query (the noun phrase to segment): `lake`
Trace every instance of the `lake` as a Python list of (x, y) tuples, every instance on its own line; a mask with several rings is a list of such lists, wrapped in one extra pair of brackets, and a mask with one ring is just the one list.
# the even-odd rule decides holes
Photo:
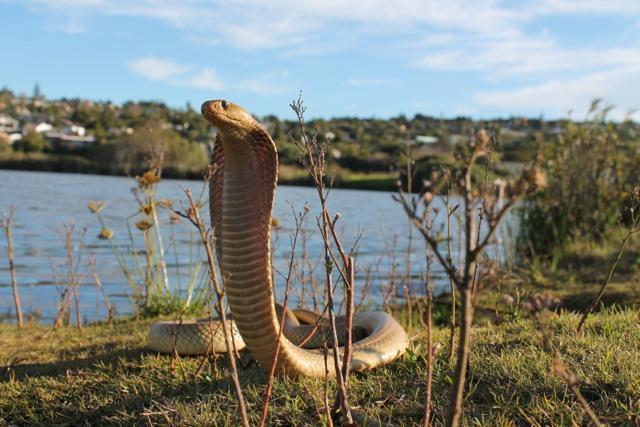
[[(140, 220), (139, 205), (131, 191), (136, 185), (134, 178), (0, 170), (0, 213), (4, 213), (12, 206), (15, 210), (14, 240), (15, 260), (23, 312), (36, 313), (48, 322), (55, 317), (58, 302), (66, 280), (64, 226), (73, 223), (77, 231), (74, 249), (75, 256), (81, 255), (78, 272), (82, 284), (79, 289), (82, 317), (87, 321), (104, 318), (105, 310), (88, 261), (90, 256), (95, 258), (99, 277), (106, 292), (119, 315), (132, 313), (133, 307), (129, 299), (130, 289), (116, 254), (125, 254), (125, 261), (131, 270), (135, 270), (134, 250), (142, 260), (144, 247), (141, 233), (133, 225)], [(393, 193), (385, 192), (335, 189), (330, 192), (329, 205), (333, 213), (340, 212), (338, 227), (344, 248), (350, 248), (356, 243), (357, 287), (365, 292), (369, 305), (380, 305), (385, 297), (403, 298), (402, 283), (408, 283), (412, 293), (423, 293), (426, 266), (424, 244), (418, 232), (414, 230), (409, 254), (408, 222), (400, 205), (391, 198)], [(279, 185), (274, 212), (279, 224), (272, 236), (274, 251), (275, 278), (281, 294), (284, 280), (280, 273), (286, 274), (290, 250), (289, 236), (295, 226), (292, 210), (301, 212), (307, 202), (311, 208), (304, 226), (307, 257), (316, 268), (318, 279), (322, 276), (322, 243), (316, 221), (319, 210), (316, 189)], [(159, 216), (170, 287), (184, 293), (189, 283), (204, 283), (205, 269), (200, 267), (204, 257), (193, 226), (184, 221), (174, 224), (170, 220), (169, 211), (160, 209)], [(13, 316), (13, 303), (5, 237), (4, 232), (0, 237), (0, 313), (5, 317)], [(170, 200), (175, 208), (187, 199), (182, 188), (190, 188), (196, 196), (205, 190), (204, 184), (198, 181), (164, 180), (158, 185), (158, 198)], [(90, 200), (100, 200), (106, 203), (101, 215), (109, 229), (115, 233), (111, 241), (97, 239), (101, 227), (97, 217), (86, 206)], [(447, 289), (448, 283), (434, 266), (431, 272), (435, 293)], [(298, 282), (294, 280), (293, 306), (300, 304), (303, 297), (309, 304), (308, 296), (301, 295)], [(300, 243), (295, 257), (302, 266)], [(208, 208), (201, 212), (208, 224)], [(461, 244), (456, 237), (454, 246)], [(83, 240), (78, 237), (85, 230)]]

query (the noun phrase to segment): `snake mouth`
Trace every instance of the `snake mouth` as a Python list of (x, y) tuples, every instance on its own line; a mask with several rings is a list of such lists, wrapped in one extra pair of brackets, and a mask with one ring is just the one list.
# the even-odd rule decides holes
[(216, 100), (212, 100), (206, 101), (201, 105), (201, 113), (204, 118), (212, 124), (216, 126), (219, 120), (219, 111), (218, 104), (222, 101)]

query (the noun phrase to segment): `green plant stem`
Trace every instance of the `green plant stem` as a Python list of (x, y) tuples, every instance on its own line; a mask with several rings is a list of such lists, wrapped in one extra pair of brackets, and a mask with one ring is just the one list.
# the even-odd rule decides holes
[(614, 262), (610, 267), (605, 281), (602, 285), (596, 297), (587, 309), (582, 315), (576, 330), (577, 333), (581, 333), (585, 322), (590, 313), (592, 312), (599, 303), (604, 293), (612, 278), (616, 268), (619, 263), (627, 245), (634, 233), (640, 231), (640, 229), (636, 229), (637, 225), (640, 220), (640, 214), (634, 220), (627, 233), (623, 238)]

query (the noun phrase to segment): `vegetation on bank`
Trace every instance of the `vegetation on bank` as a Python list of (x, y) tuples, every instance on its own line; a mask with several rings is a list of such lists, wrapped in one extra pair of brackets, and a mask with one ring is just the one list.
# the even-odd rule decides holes
[[(143, 166), (124, 169), (118, 169), (106, 164), (92, 161), (80, 156), (72, 155), (58, 156), (46, 153), (28, 153), (14, 152), (7, 155), (0, 154), (0, 169), (31, 171), (56, 172), (102, 175), (131, 176), (141, 175), (147, 170)], [(334, 187), (365, 190), (395, 191), (397, 187), (398, 172), (355, 172), (336, 167), (329, 171), (334, 180)], [(281, 165), (279, 169), (278, 183), (282, 185), (305, 186), (313, 186), (312, 181), (304, 169), (295, 165)], [(166, 166), (163, 169), (163, 177), (169, 179), (181, 179), (202, 181), (205, 168), (196, 170)]]
[[(208, 164), (208, 147), (215, 137), (215, 131), (208, 126), (197, 109), (188, 104), (183, 108), (171, 108), (160, 102), (129, 102), (119, 105), (106, 101), (95, 102), (81, 99), (47, 100), (38, 89), (32, 97), (15, 94), (6, 88), (0, 91), (0, 114), (18, 120), (21, 128), (16, 132), (23, 138), (12, 143), (8, 134), (0, 133), (0, 168), (135, 176), (143, 172), (141, 160), (152, 150), (161, 151), (164, 157), (165, 177), (199, 179)], [(496, 171), (503, 176), (515, 165), (529, 162), (536, 151), (537, 139), (543, 136), (555, 139), (570, 122), (566, 120), (552, 120), (513, 118), (478, 121), (463, 117), (444, 119), (417, 114), (413, 118), (402, 116), (386, 119), (348, 117), (310, 120), (307, 125), (321, 139), (331, 141), (331, 149), (327, 151), (327, 164), (337, 186), (367, 189), (396, 189), (391, 183), (396, 180), (409, 151), (416, 164), (416, 186), (442, 164), (452, 164), (455, 147), (465, 142), (478, 128), (485, 128), (495, 135)], [(291, 134), (296, 137), (296, 120), (283, 120), (270, 114), (259, 119), (272, 135), (278, 149), (280, 163), (287, 169), (297, 168), (299, 152), (288, 142)], [(58, 137), (63, 129), (81, 126), (91, 138), (85, 142), (62, 143)], [(311, 180), (299, 177), (289, 178), (285, 172), (281, 172), (282, 183), (311, 185)], [(47, 137), (47, 132), (36, 132), (36, 126), (43, 123), (53, 126), (54, 139)], [(619, 126), (637, 132), (637, 125), (632, 123)], [(510, 167), (503, 167), (499, 162), (506, 162)]]
[(519, 236), (520, 252), (527, 257), (553, 258), (555, 253), (562, 254), (563, 246), (577, 239), (586, 238), (594, 242), (605, 240), (618, 223), (628, 224), (631, 218), (629, 209), (638, 196), (632, 193), (640, 183), (640, 135), (634, 127), (626, 123), (617, 125), (606, 120), (608, 109), (601, 107), (599, 102), (593, 102), (587, 123), (569, 123), (562, 134), (556, 139), (539, 141), (545, 171), (549, 179), (546, 187), (528, 199), (521, 210), (520, 232)]

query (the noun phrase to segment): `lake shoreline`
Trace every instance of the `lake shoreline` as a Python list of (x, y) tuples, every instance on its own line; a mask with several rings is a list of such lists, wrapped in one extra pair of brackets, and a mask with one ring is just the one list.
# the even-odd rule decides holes
[[(9, 159), (0, 159), (0, 170), (36, 172), (66, 173), (84, 175), (107, 176), (128, 177), (133, 178), (142, 174), (145, 170), (139, 170), (127, 172), (122, 170), (114, 170), (103, 164), (83, 159), (66, 159), (62, 158), (44, 161), (37, 157), (17, 160)], [(342, 177), (334, 181), (333, 188), (373, 191), (396, 191), (398, 177), (393, 174), (382, 175), (378, 173), (371, 174), (363, 173), (352, 173), (353, 179)], [(204, 172), (178, 170), (171, 168), (164, 168), (162, 173), (163, 179), (176, 180), (202, 181)], [(299, 187), (313, 187), (314, 185), (310, 177), (300, 174), (281, 173), (278, 178), (278, 184)], [(300, 172), (306, 172), (301, 167)]]

